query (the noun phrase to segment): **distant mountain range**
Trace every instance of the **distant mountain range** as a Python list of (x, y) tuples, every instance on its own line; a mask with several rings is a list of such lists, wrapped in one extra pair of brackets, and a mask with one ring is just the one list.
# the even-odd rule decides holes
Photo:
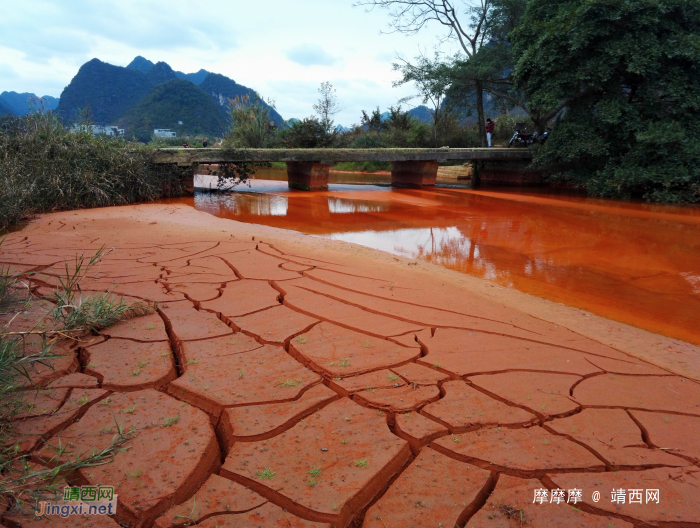
[[(46, 110), (55, 110), (68, 125), (77, 120), (81, 112), (89, 108), (91, 119), (95, 124), (116, 125), (126, 129), (126, 135), (148, 142), (154, 128), (168, 128), (177, 132), (178, 136), (200, 134), (220, 137), (229, 125), (229, 99), (248, 96), (252, 99), (259, 97), (253, 89), (246, 87), (223, 75), (212, 73), (202, 69), (195, 73), (186, 73), (175, 71), (165, 62), (153, 62), (138, 55), (127, 67), (116, 66), (94, 59), (84, 64), (58, 99), (46, 96), (44, 103)], [(30, 101), (38, 100), (34, 94), (17, 94), (13, 92), (3, 92), (0, 96), (0, 116), (9, 113), (19, 116), (30, 112)], [(270, 109), (270, 119), (280, 126), (284, 121), (280, 114), (263, 102)]]
[[(189, 74), (174, 71), (166, 62), (154, 63), (138, 55), (127, 67), (116, 66), (94, 59), (83, 65), (71, 82), (63, 91), (57, 110), (60, 116), (69, 123), (76, 120), (81, 109), (89, 106), (94, 122), (107, 125), (116, 124), (125, 129), (128, 137), (134, 136), (143, 141), (149, 140), (154, 128), (169, 128), (177, 132), (178, 136), (200, 134), (215, 136), (223, 134), (228, 125), (228, 99), (246, 96), (257, 98), (258, 94), (250, 88), (238, 84), (230, 78), (203, 70)], [(269, 107), (271, 120), (279, 126), (284, 120), (273, 108)], [(214, 108), (219, 114), (212, 113)]]
[[(39, 104), (39, 99), (43, 100), (42, 102), (46, 110), (54, 110), (58, 105), (59, 99), (49, 96), (38, 97), (32, 93), (19, 93), (12, 91), (5, 91), (0, 94), (0, 116), (9, 114), (17, 116), (25, 115), (31, 111), (32, 105), (36, 108)], [(2, 114), (4, 110), (7, 114)]]
[[(407, 111), (407, 114), (419, 122), (426, 123), (432, 123), (432, 111), (427, 107), (423, 105), (411, 109)], [(388, 111), (381, 113), (380, 117), (382, 121), (388, 120), (391, 114)]]

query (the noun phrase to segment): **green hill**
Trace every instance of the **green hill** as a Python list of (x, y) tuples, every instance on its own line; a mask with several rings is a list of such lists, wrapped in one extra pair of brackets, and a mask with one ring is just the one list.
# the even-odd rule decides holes
[(137, 103), (152, 89), (154, 85), (147, 75), (139, 71), (111, 65), (94, 58), (82, 66), (71, 82), (62, 92), (57, 110), (59, 116), (69, 124), (76, 119), (79, 109), (89, 106), (95, 122), (109, 125), (122, 116)]
[(8, 107), (4, 105), (2, 101), (0, 99), (0, 117), (8, 115), (13, 115), (13, 113)]
[(228, 122), (213, 98), (191, 82), (186, 80), (174, 79), (158, 85), (150, 91), (118, 121), (117, 125), (126, 130), (127, 137), (136, 136), (139, 140), (146, 141), (150, 140), (154, 128), (166, 128), (177, 132), (178, 136), (187, 135), (198, 135), (221, 136), (228, 127)]
[[(237, 83), (231, 79), (221, 74), (209, 73), (199, 87), (212, 96), (218, 104), (223, 113), (228, 114), (228, 99), (233, 99), (240, 97), (248, 96), (253, 99), (259, 96), (254, 90)], [(274, 121), (277, 126), (281, 125), (284, 121), (280, 114), (263, 102), (270, 110), (270, 119)]]

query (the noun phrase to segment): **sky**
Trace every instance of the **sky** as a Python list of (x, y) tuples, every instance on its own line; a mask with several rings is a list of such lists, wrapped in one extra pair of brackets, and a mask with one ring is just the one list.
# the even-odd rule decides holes
[[(378, 106), (383, 110), (416, 92), (412, 86), (391, 87), (400, 75), (391, 69), (397, 55), (411, 59), (423, 51), (431, 54), (444, 30), (439, 26), (429, 26), (413, 37), (389, 32), (389, 13), (385, 10), (353, 7), (353, 0), (186, 0), (24, 0), (17, 2), (0, 0), (0, 91), (28, 92), (58, 97), (82, 64), (94, 58), (119, 66), (126, 66), (135, 56), (140, 55), (154, 62), (165, 61), (174, 69), (188, 73), (202, 69), (223, 74), (273, 100), (284, 119), (312, 116), (320, 84), (326, 80), (335, 87), (341, 110), (335, 117), (335, 122), (347, 126), (360, 121), (361, 110), (371, 110)], [(422, 101), (416, 99), (403, 108), (420, 105)], [(448, 54), (455, 52), (444, 45), (439, 49)]]

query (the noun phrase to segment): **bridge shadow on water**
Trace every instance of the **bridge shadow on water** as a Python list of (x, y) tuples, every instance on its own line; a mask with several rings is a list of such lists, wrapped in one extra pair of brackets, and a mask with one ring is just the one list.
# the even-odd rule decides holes
[(284, 172), (266, 171), (250, 187), (240, 186), (232, 193), (198, 192), (193, 197), (176, 200), (218, 217), (282, 228), (349, 242), (432, 263), (646, 329), (700, 345), (697, 315), (700, 311), (700, 208), (591, 199), (572, 193), (503, 189), (474, 191), (448, 183), (424, 190), (391, 189), (388, 175), (333, 175), (327, 192), (289, 191)]

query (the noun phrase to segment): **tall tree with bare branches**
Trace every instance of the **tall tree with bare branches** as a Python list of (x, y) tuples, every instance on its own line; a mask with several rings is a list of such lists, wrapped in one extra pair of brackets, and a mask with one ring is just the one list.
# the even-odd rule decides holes
[[(476, 58), (479, 51), (490, 35), (488, 30), (489, 14), (492, 8), (492, 0), (359, 0), (353, 5), (370, 8), (380, 8), (389, 10), (391, 31), (411, 35), (416, 34), (429, 24), (441, 24), (445, 29), (444, 41), (457, 41), (468, 60)], [(476, 97), (476, 107), (478, 115), (480, 139), (482, 146), (486, 146), (485, 122), (483, 100), (484, 80), (477, 78), (472, 80)]]

